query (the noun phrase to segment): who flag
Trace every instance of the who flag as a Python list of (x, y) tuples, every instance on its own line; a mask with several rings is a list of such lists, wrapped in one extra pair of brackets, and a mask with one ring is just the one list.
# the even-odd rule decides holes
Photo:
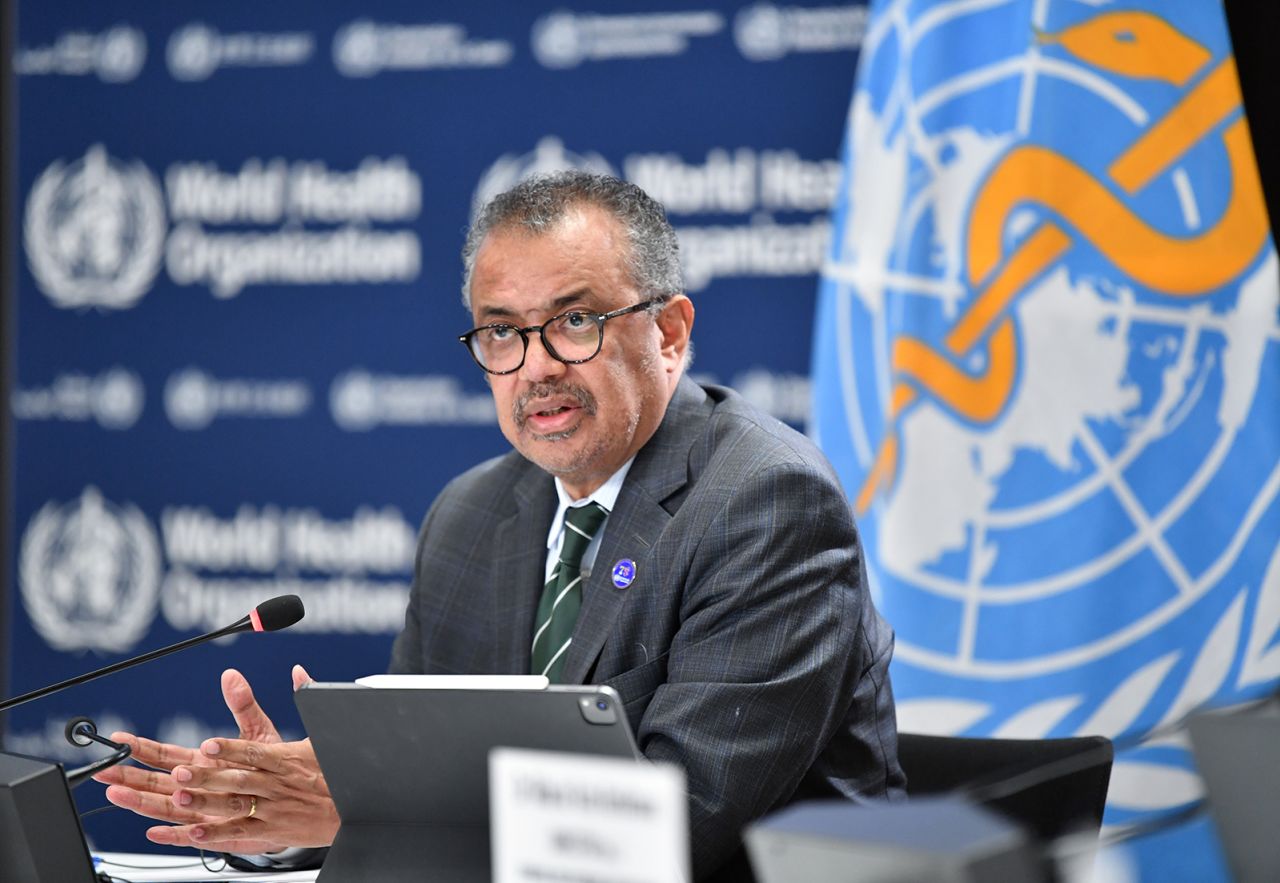
[[(1137, 0), (1123, 6), (1062, 0), (875, 1), (849, 116), (834, 241), (822, 279), (815, 329), (813, 433), (839, 470), (858, 513), (877, 604), (898, 633), (893, 675), (902, 730), (1035, 739), (1099, 733), (1126, 743), (1203, 705), (1236, 702), (1270, 690), (1280, 673), (1280, 279), (1222, 7), (1202, 0)], [(1114, 768), (1106, 822), (1120, 827), (1189, 805), (1203, 795), (1184, 739), (1177, 733), (1121, 753)], [(1204, 822), (1164, 837), (1182, 848), (1137, 850), (1143, 874), (1170, 880), (1224, 873)]]

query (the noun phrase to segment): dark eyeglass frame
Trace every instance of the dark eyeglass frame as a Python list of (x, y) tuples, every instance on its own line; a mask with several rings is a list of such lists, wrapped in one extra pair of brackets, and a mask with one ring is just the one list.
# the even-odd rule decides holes
[[(522, 327), (507, 323), (493, 323), (475, 328), (459, 336), (458, 340), (462, 343), (475, 362), (486, 372), (495, 375), (507, 375), (519, 370), (524, 365), (530, 343), (529, 333), (537, 332), (544, 348), (552, 358), (564, 364), (576, 365), (585, 363), (595, 358), (602, 349), (605, 323), (611, 319), (637, 312), (669, 301), (669, 295), (650, 299), (607, 313), (593, 313), (578, 309), (570, 310), (547, 319), (542, 324)], [(568, 359), (559, 355), (543, 333), (543, 328), (572, 315), (579, 315), (596, 323), (598, 332), (597, 347), (591, 355), (580, 359)], [(481, 331), (495, 328), (508, 329), (517, 333), (522, 340), (523, 348), (519, 363), (510, 369), (502, 371), (492, 370), (483, 364), (471, 345), (472, 338)]]

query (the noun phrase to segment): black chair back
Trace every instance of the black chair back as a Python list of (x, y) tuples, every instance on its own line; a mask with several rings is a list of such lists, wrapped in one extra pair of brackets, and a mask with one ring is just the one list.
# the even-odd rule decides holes
[(899, 733), (899, 760), (907, 778), (908, 796), (958, 792), (1007, 816), (1044, 841), (1084, 830), (1098, 831), (1101, 823), (1113, 760), (1112, 744), (1106, 737), (1094, 736), (1041, 740), (965, 738)]

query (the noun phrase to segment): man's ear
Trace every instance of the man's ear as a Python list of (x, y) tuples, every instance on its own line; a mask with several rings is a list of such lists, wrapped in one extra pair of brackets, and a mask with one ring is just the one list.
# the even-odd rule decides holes
[(695, 311), (691, 300), (683, 294), (676, 294), (664, 305), (656, 320), (661, 337), (660, 344), (661, 355), (668, 371), (677, 371), (683, 367), (685, 356), (689, 346)]

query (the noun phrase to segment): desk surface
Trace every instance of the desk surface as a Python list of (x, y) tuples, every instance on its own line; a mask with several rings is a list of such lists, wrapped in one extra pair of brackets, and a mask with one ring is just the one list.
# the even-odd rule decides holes
[(238, 871), (230, 868), (214, 871), (209, 870), (223, 865), (219, 857), (207, 857), (209, 868), (202, 864), (199, 853), (193, 852), (163, 855), (110, 852), (94, 852), (95, 870), (130, 883), (185, 883), (189, 881), (212, 881), (225, 880), (248, 881), (274, 881), (278, 883), (314, 883), (319, 870), (282, 872), (276, 871), (258, 873)]

